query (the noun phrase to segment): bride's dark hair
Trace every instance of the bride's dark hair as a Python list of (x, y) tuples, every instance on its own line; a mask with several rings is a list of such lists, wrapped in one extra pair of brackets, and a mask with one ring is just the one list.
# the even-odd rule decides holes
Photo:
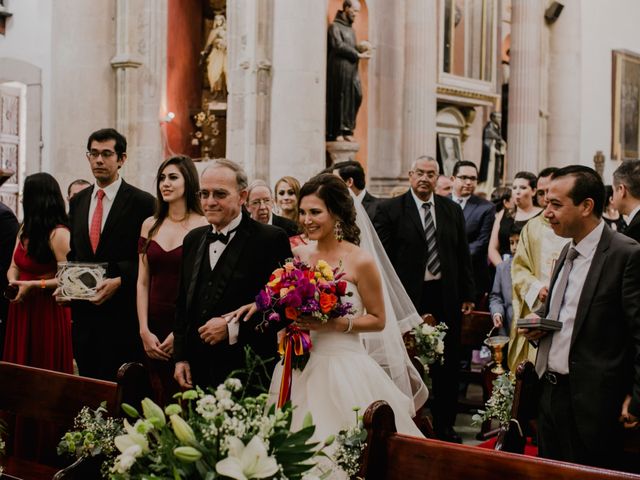
[(324, 202), (329, 212), (337, 218), (341, 223), (343, 238), (352, 243), (359, 245), (360, 239), (360, 230), (356, 223), (356, 212), (352, 198), (346, 185), (340, 178), (332, 174), (327, 173), (317, 175), (305, 183), (300, 190), (298, 208), (303, 198), (306, 196), (314, 194)]

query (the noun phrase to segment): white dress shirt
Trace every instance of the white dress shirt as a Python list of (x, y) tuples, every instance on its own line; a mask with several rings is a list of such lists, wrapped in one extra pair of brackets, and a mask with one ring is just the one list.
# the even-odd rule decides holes
[(119, 175), (117, 180), (105, 188), (99, 188), (95, 183), (93, 186), (93, 190), (90, 203), (88, 218), (88, 228), (90, 231), (93, 216), (97, 203), (97, 191), (101, 189), (105, 192), (105, 194), (102, 200), (103, 211), (102, 215), (101, 232), (102, 232), (115, 198), (122, 183), (122, 179)]
[[(218, 230), (212, 225), (213, 232), (226, 235), (229, 234), (229, 242), (226, 244), (218, 240), (209, 244), (209, 257), (211, 269), (213, 270), (228, 244), (232, 241), (235, 234), (234, 230), (240, 225), (242, 218), (242, 211), (229, 224), (222, 229)], [(230, 346), (238, 342), (239, 331), (239, 321), (235, 318), (227, 323), (228, 331), (228, 338)]]
[(470, 196), (463, 197), (459, 197), (454, 194), (453, 192), (451, 196), (453, 201), (460, 205), (461, 209), (465, 210), (464, 209), (468, 200), (469, 200)]
[(627, 225), (631, 223), (640, 210), (640, 205), (637, 206), (631, 211), (628, 216)]
[[(569, 374), (569, 352), (576, 314), (582, 291), (597, 247), (606, 223), (602, 221), (584, 238), (576, 246), (572, 241), (570, 246), (575, 248), (579, 254), (574, 260), (568, 279), (563, 302), (560, 308), (558, 320), (563, 324), (561, 330), (554, 332), (548, 358), (548, 370), (561, 374)], [(553, 297), (558, 281), (556, 280), (549, 305), (553, 304)], [(557, 279), (561, 278), (565, 265), (558, 274)]]
[(357, 194), (358, 195), (354, 194), (356, 200), (361, 204), (367, 192), (366, 193), (366, 189), (363, 189)]
[[(415, 202), (419, 217), (423, 227), (423, 231), (426, 226), (425, 219), (425, 211), (422, 205), (430, 201), (430, 210), (434, 225), (437, 231), (436, 217), (435, 210), (435, 197), (432, 192), (430, 196), (426, 201), (421, 200), (415, 193), (412, 188), (410, 190), (413, 198)], [(424, 281), (438, 280), (442, 278), (441, 272), (434, 276), (426, 267), (425, 270)]]

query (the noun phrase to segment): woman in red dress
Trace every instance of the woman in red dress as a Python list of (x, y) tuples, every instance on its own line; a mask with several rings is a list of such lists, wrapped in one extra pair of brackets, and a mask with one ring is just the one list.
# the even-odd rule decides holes
[(49, 173), (38, 173), (29, 176), (25, 179), (23, 201), (24, 221), (19, 233), (7, 278), (15, 296), (10, 303), (7, 321), (3, 360), (10, 362), (73, 374), (73, 359), (70, 309), (57, 304), (52, 294), (57, 285), (56, 274), (57, 262), (66, 261), (66, 256), (70, 248), (70, 233), (68, 229), (64, 201), (57, 181)]
[(157, 193), (157, 202), (156, 215), (145, 220), (141, 228), (139, 244), (139, 266), (137, 286), (137, 305), (140, 333), (146, 355), (146, 363), (149, 370), (156, 401), (161, 405), (170, 403), (172, 394), (180, 389), (173, 378), (174, 364), (172, 360), (173, 346), (173, 325), (182, 251), (182, 245), (185, 235), (194, 228), (207, 224), (197, 194), (199, 187), (198, 174), (192, 160), (185, 156), (174, 156), (163, 162), (159, 168), (156, 181)]

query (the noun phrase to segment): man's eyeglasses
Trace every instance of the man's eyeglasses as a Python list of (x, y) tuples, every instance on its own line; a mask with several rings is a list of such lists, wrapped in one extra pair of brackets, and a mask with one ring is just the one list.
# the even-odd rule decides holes
[(104, 159), (108, 159), (117, 154), (115, 153), (117, 152), (110, 150), (93, 150), (86, 152), (86, 154), (87, 158), (96, 159), (100, 156)]
[(270, 199), (258, 199), (248, 202), (249, 207), (258, 208), (263, 204), (268, 207), (272, 205), (272, 200)]
[(419, 178), (425, 176), (429, 179), (434, 179), (438, 177), (438, 173), (434, 171), (425, 171), (418, 169), (417, 169), (413, 171), (413, 174), (417, 176)]
[(460, 176), (456, 176), (456, 178), (464, 182), (468, 181), (475, 182), (479, 179), (475, 176), (458, 175)]
[(212, 191), (206, 190), (200, 190), (196, 192), (197, 196), (202, 200), (206, 200), (207, 199), (211, 196), (216, 200), (221, 200), (225, 199), (228, 195), (229, 193), (225, 191), (221, 190), (217, 191), (216, 190)]

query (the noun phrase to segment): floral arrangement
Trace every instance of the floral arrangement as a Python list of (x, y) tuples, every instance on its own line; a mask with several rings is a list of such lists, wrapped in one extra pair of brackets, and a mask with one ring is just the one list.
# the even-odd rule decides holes
[(496, 419), (502, 427), (509, 424), (511, 417), (511, 413), (515, 389), (515, 379), (507, 372), (494, 379), (492, 383), (493, 384), (492, 395), (485, 404), (486, 410), (478, 410), (477, 414), (473, 415), (472, 419), (474, 424), (479, 424), (487, 420)]
[(207, 159), (210, 155), (211, 151), (218, 142), (218, 137), (220, 136), (220, 132), (218, 120), (212, 110), (203, 110), (192, 116), (195, 127), (195, 131), (191, 133), (191, 144), (194, 146), (200, 146), (202, 155)]
[(107, 415), (106, 405), (104, 401), (97, 409), (93, 410), (88, 407), (83, 407), (74, 420), (74, 430), (69, 432), (65, 433), (57, 448), (58, 455), (69, 454), (77, 458), (98, 456), (113, 457), (117, 451), (114, 441), (115, 437), (123, 432), (123, 427), (121, 422)]
[[(1, 418), (0, 420), (0, 457), (4, 455), (5, 453), (5, 448), (6, 448), (4, 440), (4, 436), (6, 433), (6, 426), (3, 420)], [(1, 464), (0, 467), (0, 476), (2, 476), (3, 468)]]
[[(232, 377), (210, 394), (198, 388), (177, 394), (178, 403), (168, 405), (164, 410), (149, 399), (143, 400), (141, 414), (131, 406), (123, 405), (124, 411), (136, 421), (132, 424), (126, 418), (120, 425), (122, 429), (109, 441), (99, 442), (106, 460), (103, 466), (103, 474), (113, 480), (174, 479), (212, 479), (218, 477), (240, 480), (282, 478), (298, 480), (316, 465), (314, 459), (331, 440), (319, 445), (310, 441), (315, 429), (310, 416), (305, 417), (302, 430), (291, 432), (292, 408), (289, 402), (283, 409), (267, 408), (268, 394), (262, 394), (256, 397), (237, 398), (243, 384)], [(82, 409), (78, 424), (82, 429), (81, 440), (71, 432), (63, 437), (60, 450), (77, 454), (76, 437), (84, 447), (88, 432), (100, 431), (92, 426), (101, 424), (107, 419), (89, 414)], [(97, 450), (87, 445), (82, 452), (86, 455), (93, 455)], [(112, 442), (116, 449), (104, 448)], [(74, 445), (70, 449), (70, 439)]]
[(428, 388), (431, 388), (431, 379), (429, 374), (431, 365), (437, 362), (443, 365), (444, 359), (444, 339), (448, 328), (446, 324), (440, 323), (434, 326), (424, 323), (414, 327), (411, 331), (411, 335), (413, 339), (413, 347), (415, 348), (416, 356), (422, 364), (424, 368), (424, 372), (423, 379)]
[(312, 344), (309, 334), (291, 323), (303, 316), (312, 318), (322, 323), (352, 313), (353, 305), (343, 299), (352, 293), (347, 291), (347, 282), (341, 279), (344, 275), (340, 267), (333, 268), (324, 260), (319, 260), (315, 266), (311, 266), (297, 259), (288, 259), (283, 266), (273, 272), (268, 283), (259, 293), (256, 298), (256, 306), (263, 314), (262, 328), (280, 322), (287, 321), (286, 330), (280, 341), (279, 350), (283, 364), (283, 373), (278, 404), (281, 408), (290, 396), (292, 369), (303, 369), (308, 360)]
[(362, 454), (366, 446), (367, 432), (364, 428), (362, 421), (362, 417), (358, 415), (359, 408), (354, 408), (356, 415), (356, 423), (350, 427), (342, 430), (337, 434), (336, 439), (337, 446), (333, 455), (334, 461), (350, 478), (356, 477), (360, 469), (360, 462)]

